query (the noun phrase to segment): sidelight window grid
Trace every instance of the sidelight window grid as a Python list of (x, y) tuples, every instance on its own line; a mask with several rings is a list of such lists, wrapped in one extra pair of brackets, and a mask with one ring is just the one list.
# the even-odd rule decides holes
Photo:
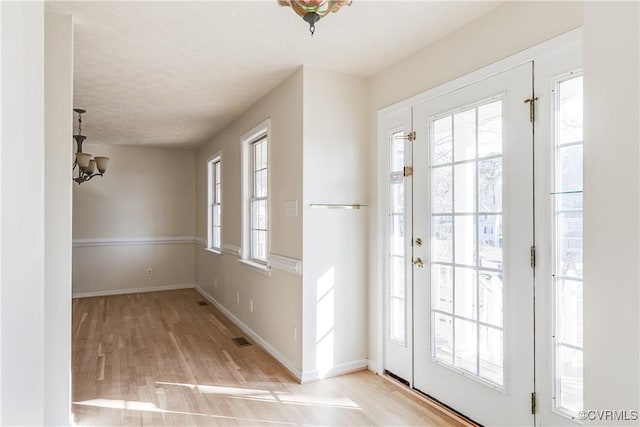
[(583, 107), (582, 78), (581, 72), (574, 72), (555, 80), (553, 98), (555, 102), (554, 115), (554, 177), (551, 195), (553, 210), (553, 271), (552, 275), (554, 314), (553, 322), (554, 410), (575, 420), (583, 407), (583, 344), (582, 340), (583, 322), (583, 255), (582, 251), (583, 187), (582, 175), (583, 125), (582, 111)]
[(217, 155), (208, 161), (208, 232), (207, 249), (220, 252), (221, 248), (222, 208), (221, 185), (221, 155)]
[[(504, 384), (503, 363), (503, 344), (502, 281), (503, 275), (502, 250), (502, 96), (496, 96), (482, 102), (434, 117), (430, 123), (431, 240), (432, 244), (431, 271), (431, 356), (434, 361), (488, 384), (497, 389), (502, 389)], [(481, 170), (485, 170), (493, 164), (496, 179), (493, 190), (493, 209), (484, 209), (480, 201), (486, 202), (481, 184)], [(457, 142), (457, 132), (464, 133), (464, 128), (457, 129), (456, 119), (464, 117), (467, 121), (473, 116), (473, 144), (469, 145), (469, 134), (466, 139), (466, 155), (459, 146), (465, 144), (463, 136)], [(464, 189), (472, 192), (474, 201), (470, 204), (456, 193), (461, 192), (464, 181), (456, 182), (459, 175), (467, 181), (472, 175), (473, 185)], [(496, 237), (491, 244), (496, 244), (494, 257), (499, 254), (498, 260), (482, 257), (489, 247), (481, 244), (492, 234)], [(472, 235), (473, 240), (471, 257), (468, 243), (458, 237)], [(491, 307), (485, 288), (495, 287)], [(438, 195), (443, 189), (450, 199), (443, 204)], [(491, 151), (485, 141), (493, 139), (498, 150)], [(470, 294), (473, 300), (471, 304), (460, 304), (460, 298), (465, 299)], [(473, 287), (472, 292), (458, 296), (459, 291)], [(480, 127), (479, 110), (483, 111), (484, 127)], [(482, 136), (484, 145), (480, 147), (480, 132), (496, 134)], [(486, 114), (493, 109), (494, 116), (489, 121)], [(471, 233), (464, 233), (469, 226), (473, 229)], [(483, 174), (483, 186), (488, 181)], [(459, 251), (458, 245), (467, 250)], [(489, 352), (489, 341), (493, 342)]]
[(249, 260), (267, 265), (268, 232), (268, 164), (267, 135), (264, 135), (249, 143), (249, 168), (250, 172), (249, 183), (249, 192), (250, 196), (249, 201), (250, 208), (249, 217), (249, 237), (250, 249)]
[(406, 258), (405, 254), (406, 240), (406, 231), (405, 186), (404, 167), (406, 163), (406, 145), (404, 131), (400, 130), (392, 133), (390, 138), (389, 191), (389, 261), (389, 272), (388, 276), (389, 286), (389, 340), (404, 346), (406, 345), (407, 318), (406, 281)]

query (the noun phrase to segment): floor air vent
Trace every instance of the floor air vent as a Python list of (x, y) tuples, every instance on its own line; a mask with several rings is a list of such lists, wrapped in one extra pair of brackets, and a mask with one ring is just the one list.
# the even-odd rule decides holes
[(209, 304), (205, 301), (199, 301), (196, 303), (200, 306), (206, 306)]
[(252, 344), (244, 337), (235, 337), (237, 338), (232, 338), (232, 340), (237, 346), (242, 347), (246, 346), (250, 346)]

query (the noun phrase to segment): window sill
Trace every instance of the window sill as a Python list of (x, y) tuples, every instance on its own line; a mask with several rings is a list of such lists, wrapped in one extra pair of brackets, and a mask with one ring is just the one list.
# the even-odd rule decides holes
[(249, 260), (243, 259), (239, 259), (239, 262), (245, 266), (253, 270), (264, 274), (270, 276), (271, 274), (271, 267), (268, 265), (257, 263)]
[(205, 246), (205, 251), (218, 255), (222, 255), (222, 252), (218, 249), (210, 248), (206, 248)]

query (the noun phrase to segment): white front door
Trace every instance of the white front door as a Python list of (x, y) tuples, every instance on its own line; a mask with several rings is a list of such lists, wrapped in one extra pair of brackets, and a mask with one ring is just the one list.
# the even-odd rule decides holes
[(413, 258), (424, 262), (413, 265), (414, 353), (414, 387), (484, 425), (534, 425), (530, 397), (534, 389), (534, 280), (530, 257), (533, 240), (533, 131), (528, 100), (532, 97), (532, 63), (530, 62), (413, 107), (413, 123), (417, 136), (413, 146), (413, 237), (422, 239), (423, 244), (413, 246)]
[(411, 108), (396, 110), (382, 119), (380, 132), (385, 136), (384, 148), (386, 152), (383, 157), (389, 161), (380, 169), (385, 171), (382, 177), (382, 199), (387, 205), (388, 218), (385, 222), (385, 282), (385, 302), (384, 307), (385, 331), (384, 350), (385, 354), (384, 367), (385, 371), (410, 386), (412, 379), (412, 270), (411, 266), (412, 208), (412, 176), (405, 176), (405, 167), (411, 164), (412, 144), (409, 138), (411, 131)]

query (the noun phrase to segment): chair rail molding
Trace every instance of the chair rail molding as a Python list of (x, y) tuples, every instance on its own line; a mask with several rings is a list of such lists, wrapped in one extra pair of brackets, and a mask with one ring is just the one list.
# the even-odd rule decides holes
[(268, 264), (274, 269), (280, 270), (302, 276), (302, 260), (297, 259), (277, 254), (269, 253)]
[(112, 246), (124, 246), (147, 245), (180, 244), (190, 244), (197, 243), (198, 239), (194, 236), (160, 236), (156, 237), (128, 237), (106, 238), (98, 238), (74, 239), (72, 243), (73, 247), (89, 247)]

